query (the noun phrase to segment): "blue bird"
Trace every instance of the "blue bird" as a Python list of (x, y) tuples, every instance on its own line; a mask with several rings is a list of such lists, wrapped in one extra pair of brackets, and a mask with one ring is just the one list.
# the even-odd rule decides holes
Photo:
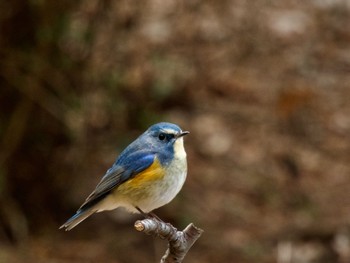
[(94, 213), (123, 207), (133, 213), (140, 213), (146, 215), (155, 209), (165, 205), (171, 201), (180, 191), (185, 181), (187, 174), (187, 163), (183, 140), (183, 136), (188, 134), (188, 131), (182, 131), (179, 126), (171, 123), (161, 122), (150, 127), (123, 151), (112, 166), (106, 173), (93, 191), (73, 216), (64, 223), (60, 228), (64, 228), (67, 232)]

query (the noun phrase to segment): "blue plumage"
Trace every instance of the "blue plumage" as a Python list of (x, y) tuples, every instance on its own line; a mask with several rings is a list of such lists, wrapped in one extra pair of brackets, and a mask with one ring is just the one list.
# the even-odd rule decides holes
[[(183, 148), (183, 142), (182, 137), (189, 132), (183, 132), (177, 125), (170, 123), (162, 122), (152, 126), (141, 135), (122, 152), (113, 165), (106, 173), (94, 190), (88, 197), (79, 209), (76, 214), (60, 227), (69, 230), (86, 218), (96, 212), (113, 209), (120, 206), (131, 208), (144, 209), (147, 211), (152, 210), (167, 203), (173, 199), (181, 188), (185, 180), (187, 171), (186, 154)], [(165, 174), (164, 178), (160, 177), (163, 181), (157, 182), (153, 182), (151, 185), (146, 181), (143, 189), (135, 189), (134, 194), (132, 189), (122, 192), (118, 190), (121, 185), (151, 167), (157, 158)], [(179, 150), (177, 154), (175, 148)], [(180, 155), (175, 158), (176, 154)]]

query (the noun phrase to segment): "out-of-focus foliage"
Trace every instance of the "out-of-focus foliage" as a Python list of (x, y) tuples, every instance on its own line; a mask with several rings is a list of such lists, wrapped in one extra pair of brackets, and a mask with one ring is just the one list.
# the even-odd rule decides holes
[(346, 262), (350, 260), (349, 232), (350, 210), (350, 87), (350, 7), (348, 1), (242, 1), (163, 1), (157, 0), (137, 1), (15, 1), (0, 2), (0, 262), (81, 262), (92, 261), (125, 262), (154, 262), (163, 253), (162, 244), (151, 244), (148, 238), (138, 234), (131, 228), (135, 217), (130, 218), (118, 211), (96, 215), (70, 233), (62, 233), (56, 229), (80, 205), (121, 150), (149, 125), (160, 120), (174, 121), (192, 133), (185, 139), (189, 162), (189, 176), (183, 191), (172, 203), (156, 212), (163, 218), (180, 227), (192, 222), (206, 231), (188, 254), (188, 262), (269, 262), (288, 263), (311, 262)]

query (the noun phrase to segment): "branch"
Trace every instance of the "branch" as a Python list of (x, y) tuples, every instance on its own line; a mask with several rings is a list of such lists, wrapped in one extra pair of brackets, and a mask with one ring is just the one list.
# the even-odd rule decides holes
[(163, 263), (181, 263), (189, 250), (195, 242), (201, 235), (204, 231), (202, 229), (198, 228), (191, 223), (182, 231), (178, 231), (175, 227), (168, 223), (163, 222), (154, 218), (147, 218), (149, 219), (139, 220), (135, 222), (134, 226), (137, 231), (146, 233), (146, 234), (161, 237), (159, 238), (168, 240), (168, 248), (160, 262)]

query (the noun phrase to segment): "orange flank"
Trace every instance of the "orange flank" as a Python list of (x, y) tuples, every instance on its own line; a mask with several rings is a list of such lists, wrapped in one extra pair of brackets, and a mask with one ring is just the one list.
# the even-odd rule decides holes
[(159, 161), (156, 157), (152, 165), (143, 171), (138, 174), (133, 178), (129, 180), (122, 184), (123, 188), (129, 188), (133, 189), (143, 187), (146, 183), (146, 185), (162, 179), (164, 177), (165, 173), (163, 169), (162, 169)]

